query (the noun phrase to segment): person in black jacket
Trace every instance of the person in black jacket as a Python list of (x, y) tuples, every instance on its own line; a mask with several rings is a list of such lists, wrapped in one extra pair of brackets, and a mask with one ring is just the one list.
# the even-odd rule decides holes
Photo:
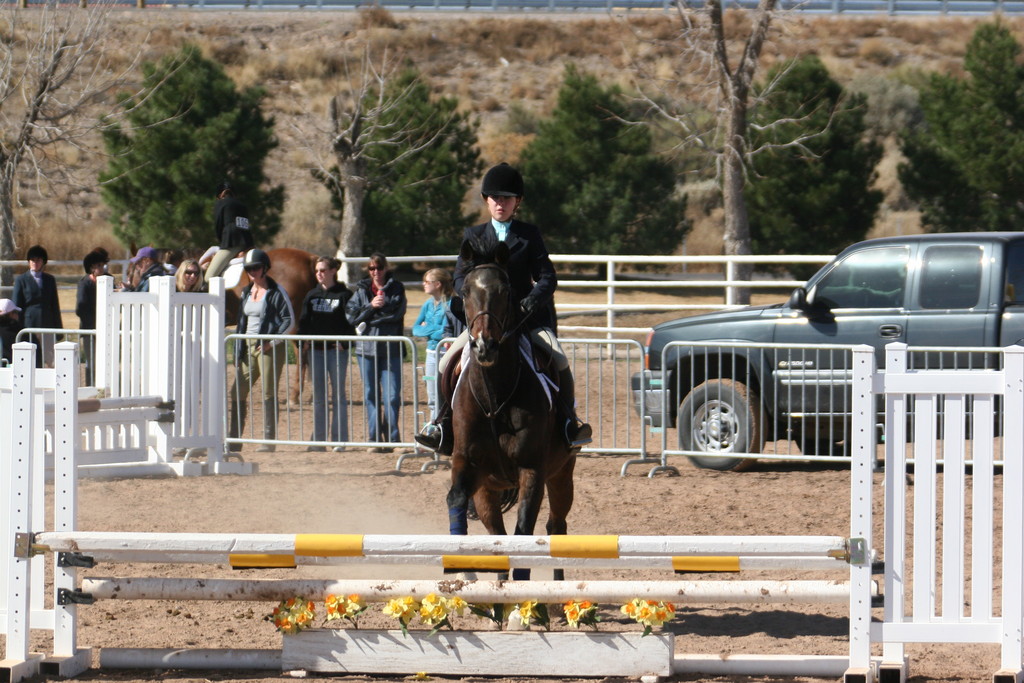
[[(46, 249), (39, 245), (34, 245), (28, 249), (26, 256), (30, 269), (16, 278), (13, 291), (13, 303), (22, 310), (22, 323), (24, 328), (43, 328), (62, 329), (63, 325), (56, 281), (54, 277), (43, 271), (49, 258)], [(37, 367), (53, 367), (55, 334), (45, 334), (32, 337), (30, 340), (37, 344)]]
[(242, 255), (253, 248), (254, 244), (250, 226), (248, 209), (242, 201), (234, 196), (233, 188), (227, 181), (217, 186), (217, 199), (214, 209), (214, 227), (220, 249), (213, 257), (207, 270), (206, 279), (220, 276), (234, 257)]
[[(313, 441), (327, 441), (327, 396), (329, 383), (331, 398), (330, 442), (344, 442), (349, 440), (347, 406), (345, 391), (346, 374), (349, 363), (349, 341), (322, 340), (303, 342), (309, 348), (313, 389)], [(340, 263), (338, 259), (322, 256), (315, 262), (315, 274), (318, 285), (304, 296), (297, 334), (330, 337), (355, 335), (355, 330), (346, 317), (346, 305), (353, 295), (344, 283), (337, 280)], [(325, 451), (324, 445), (308, 446), (307, 451)], [(336, 444), (334, 452), (343, 452), (346, 447)]]
[[(262, 379), (262, 391), (264, 430), (263, 438), (268, 441), (276, 438), (278, 415), (278, 380), (287, 360), (286, 345), (282, 339), (255, 339), (235, 340), (234, 352), (235, 378), (229, 394), (229, 437), (238, 438), (246, 420), (248, 395), (252, 386), (258, 379)], [(243, 265), (252, 282), (242, 290), (238, 313), (237, 335), (285, 335), (292, 326), (294, 315), (290, 299), (286, 291), (266, 273), (272, 268), (269, 256), (260, 249), (251, 249), (244, 257)], [(267, 443), (258, 447), (257, 452), (274, 452), (275, 445)], [(240, 450), (240, 444), (231, 443), (230, 450)]]
[[(95, 330), (97, 315), (96, 311), (97, 289), (97, 278), (105, 274), (109, 259), (107, 251), (101, 247), (95, 249), (86, 255), (83, 260), (85, 275), (78, 283), (76, 298), (76, 307), (75, 312), (79, 319), (79, 328), (83, 330)], [(85, 386), (92, 386), (94, 377), (95, 349), (95, 337), (91, 335), (82, 335), (81, 344), (85, 375)]]
[[(564, 436), (570, 446), (579, 447), (591, 441), (592, 428), (578, 419), (575, 410), (575, 384), (568, 361), (557, 340), (553, 295), (557, 287), (557, 275), (538, 227), (514, 218), (524, 194), (524, 182), (520, 173), (506, 162), (491, 168), (483, 178), (481, 193), (491, 218), (488, 222), (465, 229), (463, 243), (503, 242), (508, 246), (509, 258), (506, 266), (513, 294), (524, 316), (523, 328), (527, 331), (533, 344), (542, 348), (549, 354), (559, 373), (559, 386), (557, 406), (564, 421)], [(451, 409), (444, 405), (437, 420), (427, 424), (414, 439), (422, 445), (447, 456), (452, 447)], [(468, 331), (464, 331), (440, 360), (438, 372), (442, 376), (449, 362), (460, 353), (468, 339)], [(456, 294), (460, 294), (470, 266), (460, 257), (456, 264), (454, 282)]]

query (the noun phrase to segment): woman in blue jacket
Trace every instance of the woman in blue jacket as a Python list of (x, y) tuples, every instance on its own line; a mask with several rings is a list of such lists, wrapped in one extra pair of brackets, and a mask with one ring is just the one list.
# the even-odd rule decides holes
[(445, 336), (446, 319), (453, 293), (453, 284), (451, 275), (445, 269), (435, 268), (426, 272), (422, 282), (425, 292), (429, 297), (422, 306), (412, 329), (413, 336), (425, 338), (427, 346), (424, 373), (432, 420), (436, 418), (438, 412), (437, 393), (437, 375), (439, 355), (438, 344)]

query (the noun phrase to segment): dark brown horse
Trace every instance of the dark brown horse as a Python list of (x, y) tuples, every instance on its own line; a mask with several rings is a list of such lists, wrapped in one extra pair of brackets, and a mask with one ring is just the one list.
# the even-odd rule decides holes
[(573, 504), (576, 451), (571, 451), (559, 433), (553, 401), (520, 350), (519, 313), (505, 268), (508, 252), (506, 244), (500, 242), (491, 254), (478, 251), (488, 245), (464, 246), (460, 257), (471, 266), (463, 285), (465, 313), (470, 335), (470, 360), (465, 366), (453, 399), (454, 448), (451, 461), (453, 483), (447, 498), (452, 534), (467, 534), (466, 513), (471, 498), (478, 517), (490, 534), (504, 535), (506, 531), (501, 512), (501, 492), (518, 486), (520, 494), (514, 534), (533, 535), (546, 488), (549, 506), (548, 535), (567, 534), (567, 516)]

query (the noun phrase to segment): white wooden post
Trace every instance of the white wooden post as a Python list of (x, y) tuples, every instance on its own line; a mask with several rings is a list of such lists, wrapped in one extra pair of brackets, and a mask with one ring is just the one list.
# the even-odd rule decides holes
[(1005, 386), (1003, 425), (1003, 494), (1004, 498), (1002, 528), (1003, 532), (1001, 670), (999, 680), (1022, 680), (1022, 662), (1024, 656), (1024, 611), (1022, 607), (1022, 584), (1024, 580), (1024, 556), (1021, 530), (1024, 526), (1024, 441), (1024, 347), (1012, 346), (1003, 350)]
[[(10, 408), (11, 418), (7, 454), (3, 466), (3, 480), (9, 484), (5, 536), (0, 544), (4, 554), (2, 561), (6, 566), (6, 641), (5, 660), (0, 664), (6, 680), (13, 682), (37, 674), (41, 656), (29, 657), (29, 640), (31, 597), (31, 562), (28, 558), (27, 538), (32, 529), (33, 475), (32, 458), (34, 449), (39, 448), (38, 454), (42, 458), (41, 445), (34, 429), (37, 419), (41, 420), (41, 409), (36, 413), (35, 380), (35, 344), (23, 342), (13, 345), (14, 373)], [(16, 548), (16, 537), (22, 547)]]
[[(76, 456), (80, 439), (77, 410), (79, 363), (78, 345), (68, 341), (56, 344), (56, 369), (54, 401), (54, 531), (77, 531), (77, 484), (78, 478)], [(43, 665), (48, 676), (54, 674), (64, 677), (75, 676), (91, 667), (91, 650), (77, 648), (77, 606), (72, 602), (66, 601), (61, 605), (62, 591), (74, 591), (77, 587), (77, 571), (74, 566), (62, 566), (54, 561), (54, 628), (53, 657)]]
[(853, 411), (851, 429), (852, 438), (850, 543), (850, 623), (849, 644), (850, 662), (846, 676), (867, 682), (872, 680), (871, 657), (872, 560), (870, 551), (873, 546), (872, 530), (873, 464), (875, 457), (875, 395), (873, 389), (876, 367), (873, 347), (864, 345), (854, 348), (852, 355), (852, 379)]

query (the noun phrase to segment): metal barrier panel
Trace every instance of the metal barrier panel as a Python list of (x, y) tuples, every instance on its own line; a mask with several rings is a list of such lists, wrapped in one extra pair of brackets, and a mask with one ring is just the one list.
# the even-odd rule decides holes
[[(426, 383), (438, 381), (434, 375), (426, 376), (420, 361), (422, 350), (408, 337), (373, 337), (376, 342), (388, 342), (383, 367), (400, 366), (400, 398), (396, 439), (386, 410), (388, 386), (384, 382), (367, 388), (363, 371), (374, 367), (355, 353), (354, 345), (369, 338), (357, 336), (262, 336), (233, 334), (226, 336), (229, 444), (281, 444), (314, 448), (385, 448), (404, 451), (396, 467), (405, 459), (418, 456), (432, 459), (431, 466), (439, 462), (434, 454), (419, 449), (411, 438), (431, 416)], [(632, 410), (629, 388), (630, 376), (643, 367), (643, 348), (636, 340), (559, 339), (576, 379), (577, 414), (594, 428), (594, 441), (582, 450), (584, 454), (636, 455), (639, 459), (630, 462), (658, 463), (646, 456), (646, 437), (643, 422)], [(277, 342), (278, 348), (260, 358), (271, 379), (265, 390), (262, 367), (258, 374), (238, 362), (237, 351), (248, 347), (251, 360), (253, 343)], [(380, 425), (373, 429), (368, 415), (375, 405)], [(263, 397), (276, 399), (276, 405)]]
[[(830, 345), (753, 344), (745, 342), (670, 342), (662, 353), (662, 385), (645, 387), (646, 411), (660, 417), (662, 465), (668, 467), (667, 456), (684, 455), (700, 466), (711, 469), (743, 469), (757, 459), (850, 462), (852, 395), (852, 346)], [(999, 349), (967, 347), (915, 347), (910, 349), (906, 360), (910, 370), (1001, 370)], [(880, 399), (876, 409), (876, 433), (881, 438), (884, 407)], [(908, 402), (907, 421), (913, 428), (916, 413), (914, 396)], [(973, 416), (973, 398), (965, 400), (966, 417)], [(945, 398), (936, 398), (940, 418), (944, 413)], [(875, 350), (879, 366), (885, 368), (881, 350)], [(1001, 399), (997, 396), (993, 405), (997, 415), (1001, 410)], [(997, 443), (997, 464), (1001, 454)]]
[[(228, 442), (234, 444), (248, 443), (266, 445), (286, 444), (295, 446), (343, 448), (349, 446), (364, 448), (416, 449), (413, 438), (429, 411), (420, 385), (415, 343), (409, 338), (398, 336), (363, 337), (357, 336), (324, 337), (281, 335), (268, 336), (233, 334), (226, 337)], [(311, 358), (314, 353), (330, 358), (330, 364), (318, 365), (317, 386), (330, 390), (329, 370), (337, 373), (340, 403), (328, 399), (325, 403), (325, 424), (315, 425)], [(314, 426), (326, 428), (334, 406), (344, 407), (343, 438), (333, 439), (329, 429), (322, 439), (314, 439)], [(372, 339), (383, 351), (380, 358), (359, 355), (353, 347)], [(368, 387), (364, 374), (373, 373)], [(350, 346), (339, 354), (338, 344)], [(255, 350), (262, 343), (265, 350)]]

